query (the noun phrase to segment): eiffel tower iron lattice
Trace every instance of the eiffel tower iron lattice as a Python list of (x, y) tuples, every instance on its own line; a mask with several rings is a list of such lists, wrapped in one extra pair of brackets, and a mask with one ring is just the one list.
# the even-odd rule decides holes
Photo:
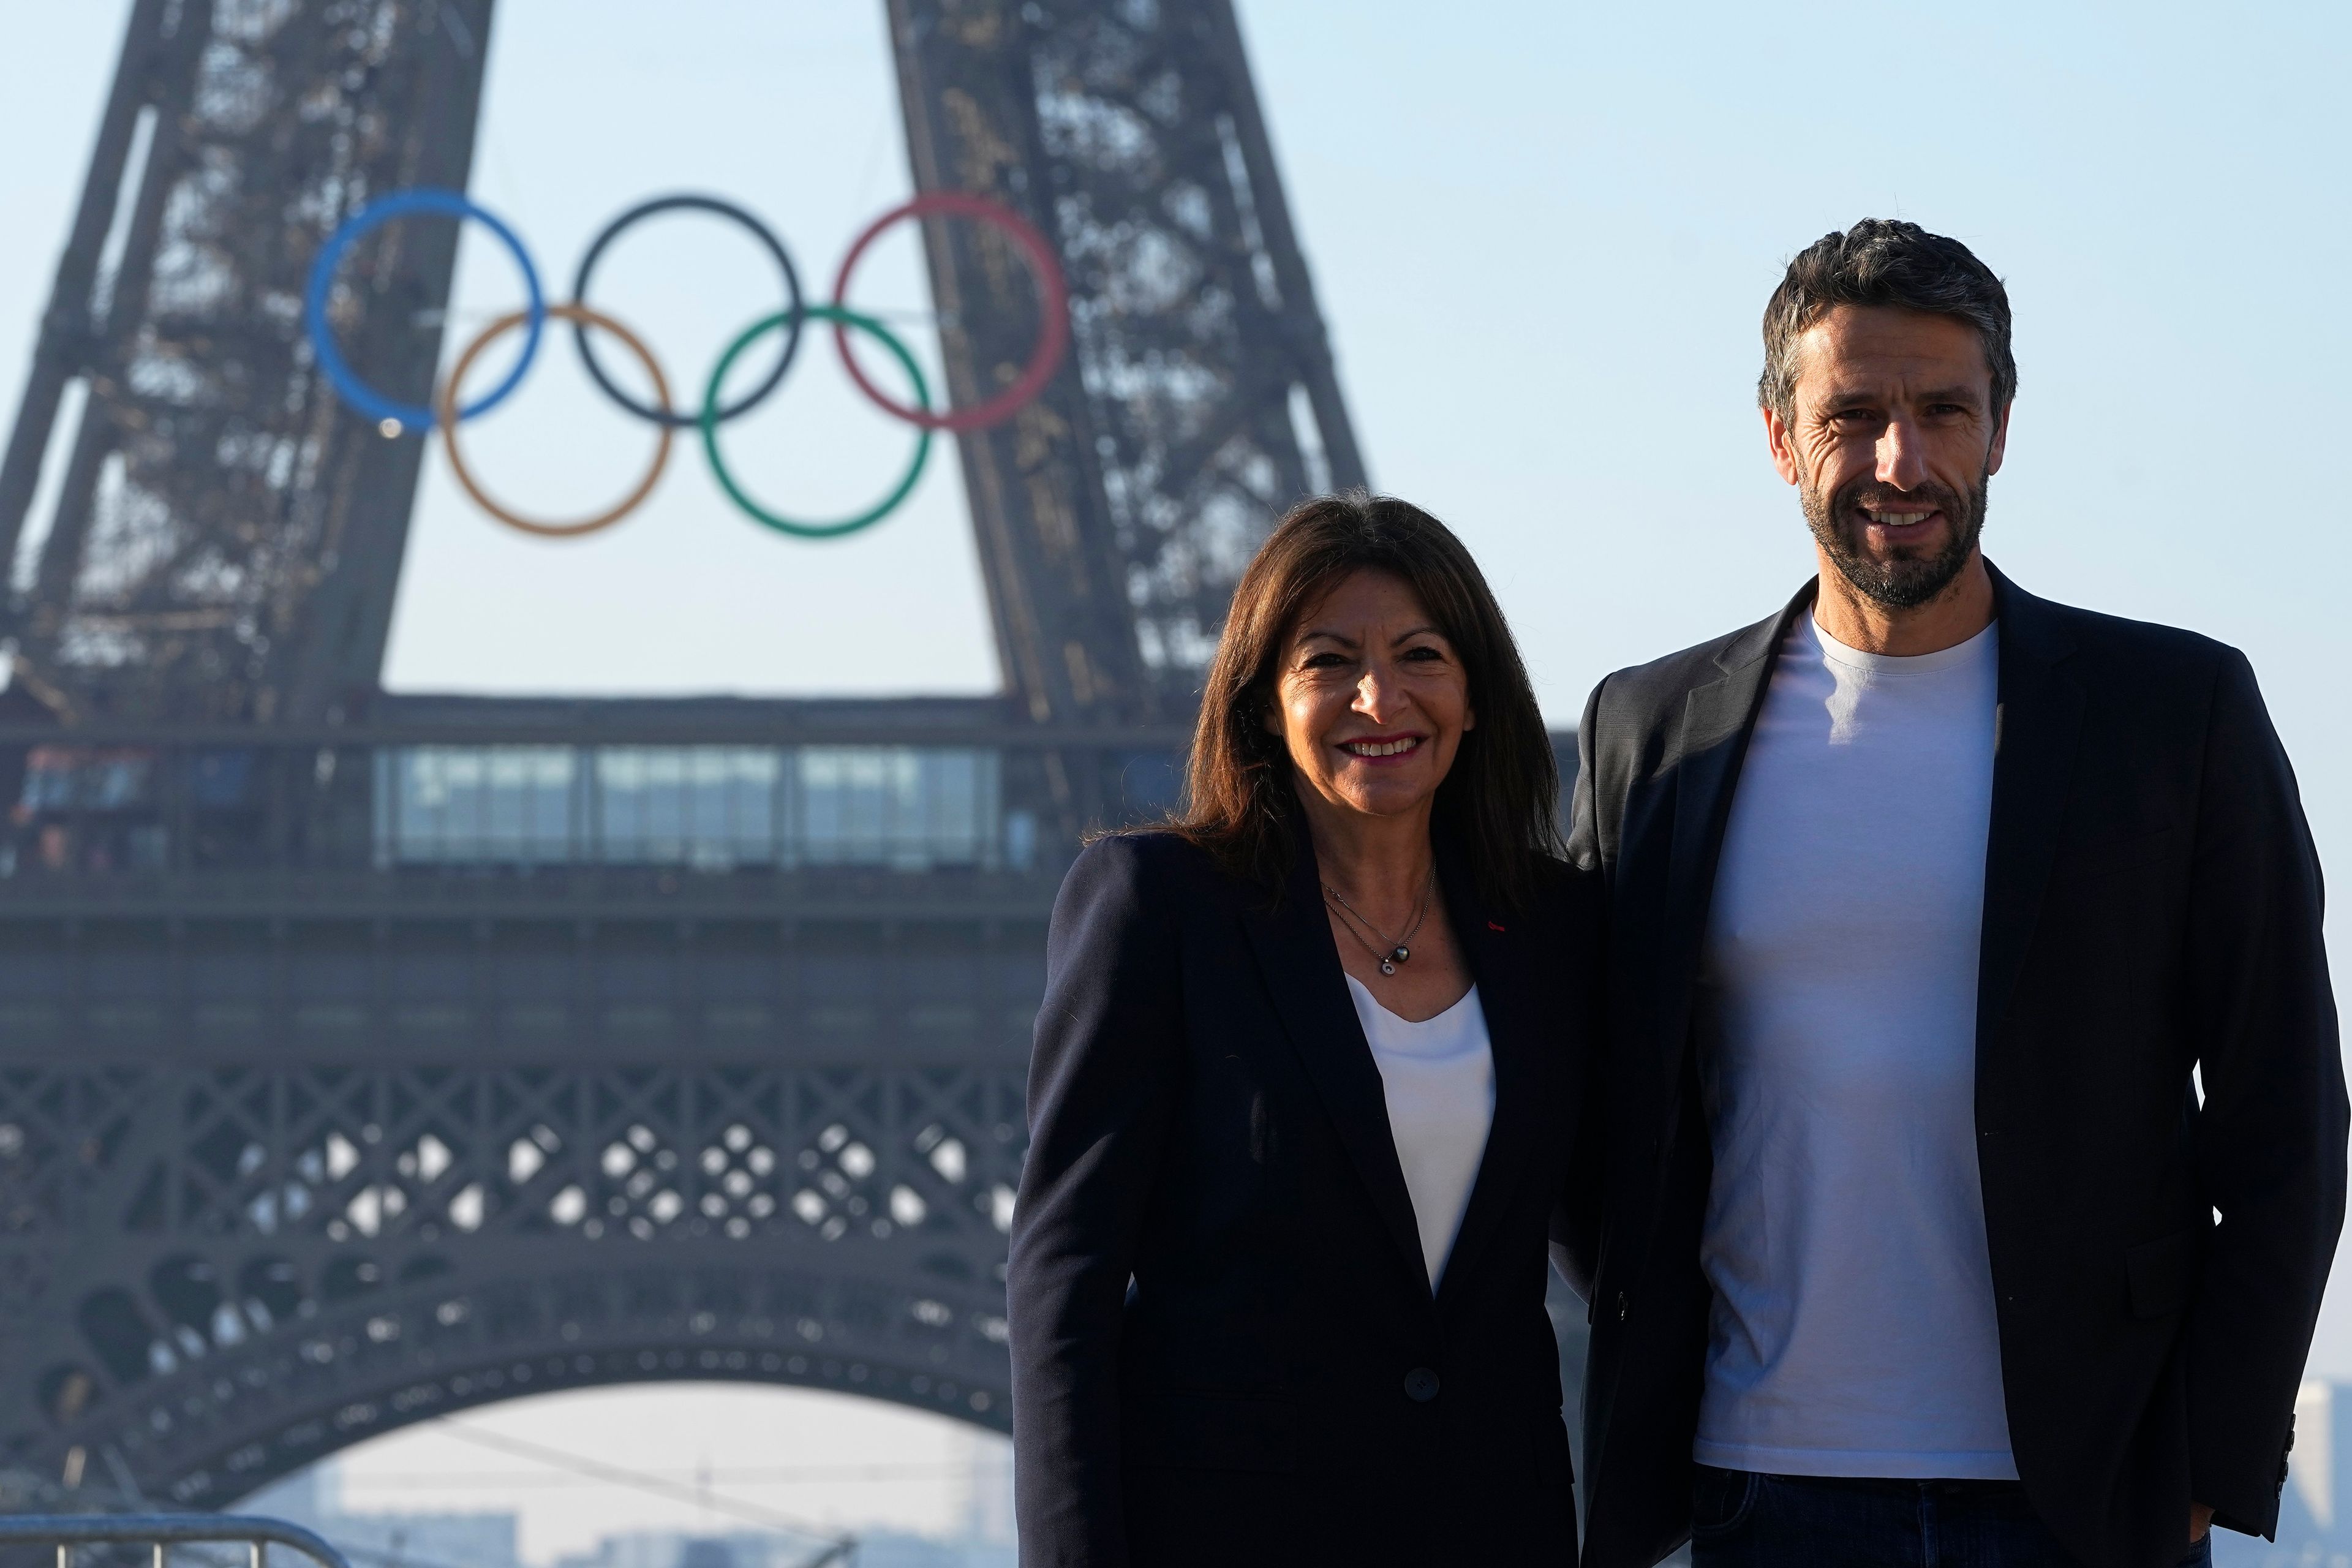
[[(215, 1509), (339, 1447), (431, 1415), (554, 1387), (667, 1378), (759, 1379), (860, 1393), (1001, 1428), (1008, 1422), (1001, 1265), (1023, 1145), (1023, 1076), (1053, 889), (1083, 827), (1166, 804), (1195, 679), (1242, 563), (1284, 504), (1363, 474), (1227, 0), (886, 0), (916, 187), (1000, 200), (1053, 238), (1071, 287), (1072, 354), (1017, 419), (957, 438), (1004, 678), (1001, 699), (549, 700), (388, 695), (378, 680), (421, 452), (339, 406), (302, 339), (303, 272), (335, 225), (388, 189), (467, 185), (493, 0), (138, 0), (0, 475), (0, 546), (21, 563), (2, 616), (18, 677), (0, 700), (0, 1466), (113, 1496)], [(951, 403), (968, 408), (1015, 374), (1036, 332), (1034, 292), (983, 231), (933, 222), (923, 234)], [(349, 262), (362, 296), (345, 340), (390, 396), (427, 400), (455, 256), (450, 225), (381, 230)], [(49, 516), (29, 515), (46, 459), (59, 464)]]

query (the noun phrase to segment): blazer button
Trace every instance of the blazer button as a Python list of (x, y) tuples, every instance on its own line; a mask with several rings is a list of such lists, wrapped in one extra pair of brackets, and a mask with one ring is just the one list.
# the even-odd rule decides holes
[(1415, 1367), (1405, 1375), (1403, 1386), (1407, 1397), (1417, 1403), (1424, 1403), (1433, 1400), (1439, 1393), (1440, 1380), (1436, 1372), (1425, 1367)]

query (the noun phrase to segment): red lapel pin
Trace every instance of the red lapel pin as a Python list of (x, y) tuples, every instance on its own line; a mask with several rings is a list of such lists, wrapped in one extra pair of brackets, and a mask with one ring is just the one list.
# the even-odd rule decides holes
[(1490, 921), (1486, 922), (1489, 930), (1497, 932), (1504, 932), (1506, 928), (1500, 924)]

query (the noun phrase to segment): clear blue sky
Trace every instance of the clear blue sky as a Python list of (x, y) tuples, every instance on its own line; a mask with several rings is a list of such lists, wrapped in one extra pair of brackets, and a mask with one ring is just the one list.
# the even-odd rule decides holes
[[(2250, 652), (2296, 762), (2325, 855), (2352, 854), (2352, 746), (2339, 662), (2352, 571), (2352, 504), (2336, 486), (2352, 402), (2352, 6), (2028, 4), (1992, 0), (1957, 9), (1818, 4), (1572, 6), (1541, 1), (1240, 0), (1261, 91), (1374, 480), (1454, 522), (1497, 580), (1555, 722), (1568, 724), (1600, 675), (1765, 615), (1811, 570), (1798, 509), (1768, 468), (1752, 397), (1759, 308), (1790, 252), (1864, 214), (1899, 215), (1965, 239), (2010, 281), (2022, 384), (2006, 469), (1992, 487), (1988, 552), (2041, 595), (2204, 630)], [(558, 548), (504, 536), (467, 510), (434, 461), (411, 550), (390, 675), (403, 688), (609, 690), (985, 690), (995, 677), (952, 463), (937, 468), (910, 511), (860, 540), (823, 549), (778, 542), (734, 519), (683, 450), (656, 507), (604, 542)], [(645, 193), (693, 185), (738, 195), (780, 222), (820, 288), (850, 233), (907, 187), (877, 0), (501, 0), (476, 192), (517, 219), (559, 279), (603, 218)], [(0, 83), (0, 395), (9, 405), (76, 186), (125, 5), (16, 5)], [(749, 247), (685, 225), (644, 236), (598, 288), (690, 375), (772, 289)], [(482, 422), (476, 449), (492, 480), (551, 509), (623, 482), (643, 447), (583, 395), (562, 354), (509, 416)], [(744, 443), (754, 478), (779, 498), (845, 504), (877, 488), (904, 449), (830, 378), (811, 374)], [(459, 310), (502, 310), (513, 288), (496, 252), (468, 246)], [(901, 242), (860, 300), (919, 309), (912, 245)], [(2352, 1314), (2332, 1306), (2315, 1364), (2352, 1375)]]

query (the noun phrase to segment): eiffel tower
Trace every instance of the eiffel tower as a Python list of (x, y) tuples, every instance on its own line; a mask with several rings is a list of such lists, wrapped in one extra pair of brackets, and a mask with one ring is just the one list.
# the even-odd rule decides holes
[[(1009, 1423), (1002, 1263), (1023, 1143), (1024, 1068), (1053, 891), (1082, 831), (1169, 802), (1196, 682), (1239, 570), (1274, 515), (1302, 494), (1363, 482), (1363, 468), (1227, 0), (886, 0), (915, 185), (1002, 201), (1049, 236), (1069, 280), (1073, 353), (1017, 420), (958, 440), (1003, 679), (1001, 697), (845, 700), (483, 699), (385, 693), (379, 678), (423, 447), (341, 406), (310, 353), (299, 307), (310, 261), (338, 223), (392, 189), (467, 185), (494, 0), (138, 0), (0, 474), (0, 557), (26, 563), (0, 612), (16, 670), (0, 712), (0, 1463), (58, 1495), (216, 1508), (352, 1442), (478, 1403), (583, 1385), (676, 1378), (757, 1380), (857, 1393), (1002, 1429)], [(383, 228), (352, 256), (348, 352), (392, 397), (428, 400), (456, 251), (453, 225)], [(1023, 362), (1039, 327), (1034, 292), (971, 226), (929, 223), (923, 237), (952, 402), (975, 405)], [(22, 542), (46, 461), (57, 503), (35, 545)]]

